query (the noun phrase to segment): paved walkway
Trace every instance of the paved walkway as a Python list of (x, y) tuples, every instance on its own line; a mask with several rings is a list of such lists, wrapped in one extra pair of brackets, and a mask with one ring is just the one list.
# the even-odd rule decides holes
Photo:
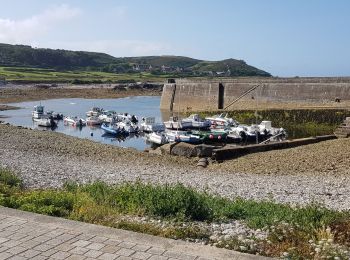
[(0, 207), (0, 259), (16, 259), (20, 260), (25, 259), (87, 259), (96, 259), (107, 260), (112, 259), (125, 260), (129, 259), (166, 260), (174, 260), (178, 259), (193, 260), (197, 260), (216, 259), (220, 260), (231, 259), (265, 259), (262, 257), (254, 256), (223, 249), (168, 239), (90, 224), (58, 218), (46, 216), (12, 209)]

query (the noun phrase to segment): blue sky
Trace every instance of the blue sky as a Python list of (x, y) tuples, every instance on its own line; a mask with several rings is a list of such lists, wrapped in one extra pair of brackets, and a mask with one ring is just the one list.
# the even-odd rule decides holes
[(0, 0), (0, 42), (23, 44), (41, 47), (105, 52), (114, 56), (169, 55), (182, 55), (200, 59), (217, 60), (229, 58), (243, 59), (249, 64), (267, 71), (276, 76), (350, 76), (350, 1), (344, 0), (220, 0), (213, 1), (205, 0), (113, 0), (58, 0)]

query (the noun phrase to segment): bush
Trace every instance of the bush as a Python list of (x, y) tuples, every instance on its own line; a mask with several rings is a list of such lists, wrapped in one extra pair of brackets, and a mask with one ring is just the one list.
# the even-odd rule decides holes
[(73, 209), (75, 198), (73, 194), (68, 192), (62, 191), (49, 190), (45, 191), (33, 191), (26, 193), (21, 194), (17, 194), (9, 198), (5, 202), (5, 206), (22, 210), (34, 212), (53, 216), (62, 217), (68, 217)]
[(0, 183), (4, 185), (7, 185), (11, 187), (18, 186), (16, 187), (21, 187), (22, 185), (22, 181), (14, 174), (10, 171), (5, 169), (0, 168)]
[(94, 183), (83, 188), (83, 190), (93, 197), (96, 202), (100, 204), (106, 203), (112, 207), (116, 208), (122, 212), (142, 214), (144, 213), (162, 217), (175, 217), (183, 219), (202, 220), (212, 219), (212, 214), (206, 200), (206, 196), (197, 192), (192, 189), (187, 188), (180, 184), (173, 186), (166, 185), (164, 186), (153, 186), (140, 183), (119, 185), (121, 186), (110, 187), (103, 183)]

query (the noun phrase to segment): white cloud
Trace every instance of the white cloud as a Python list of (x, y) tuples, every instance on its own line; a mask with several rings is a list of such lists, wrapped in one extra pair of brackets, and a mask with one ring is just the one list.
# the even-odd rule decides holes
[(75, 41), (67, 42), (52, 42), (48, 43), (48, 46), (39, 46), (42, 47), (46, 47), (63, 49), (85, 51), (99, 52), (103, 52), (112, 55), (116, 57), (135, 56), (158, 55), (165, 54), (169, 54), (172, 50), (172, 46), (166, 43), (140, 40), (100, 40), (98, 41), (91, 41), (73, 42)]
[(13, 43), (24, 43), (33, 42), (36, 38), (45, 34), (50, 31), (53, 27), (60, 23), (68, 21), (74, 18), (80, 14), (80, 10), (76, 8), (73, 8), (67, 5), (63, 4), (64, 5), (54, 6), (44, 11), (40, 14), (27, 18), (21, 20), (17, 20), (5, 19), (0, 18), (0, 42)]

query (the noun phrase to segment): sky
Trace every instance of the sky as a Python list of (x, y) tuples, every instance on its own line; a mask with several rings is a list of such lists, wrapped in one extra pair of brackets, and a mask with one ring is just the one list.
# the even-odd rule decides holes
[(180, 55), (205, 60), (220, 60), (229, 58), (242, 59), (251, 65), (269, 72), (275, 76), (350, 76), (350, 1), (345, 0), (196, 0), (42, 0), (0, 0), (0, 42), (4, 43), (29, 45), (36, 47), (104, 52), (117, 57), (157, 55)]

